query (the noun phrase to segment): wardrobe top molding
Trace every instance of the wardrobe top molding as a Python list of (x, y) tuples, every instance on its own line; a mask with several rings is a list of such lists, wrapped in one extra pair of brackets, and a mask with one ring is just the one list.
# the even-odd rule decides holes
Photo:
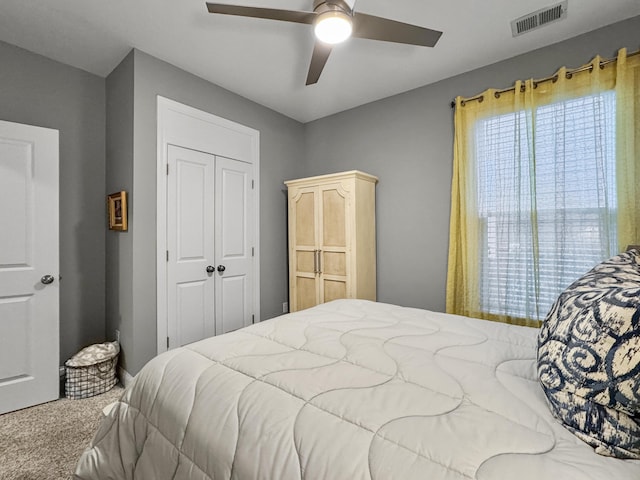
[(285, 181), (284, 184), (288, 186), (292, 185), (309, 184), (315, 184), (319, 182), (334, 181), (339, 181), (339, 180), (356, 178), (377, 184), (378, 180), (377, 177), (358, 170), (352, 170), (343, 172), (317, 176)]

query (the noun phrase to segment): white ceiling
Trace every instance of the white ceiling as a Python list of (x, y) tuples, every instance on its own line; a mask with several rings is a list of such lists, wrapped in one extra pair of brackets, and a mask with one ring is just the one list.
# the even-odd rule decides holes
[[(354, 38), (334, 49), (317, 85), (304, 87), (313, 44), (312, 28), (306, 25), (206, 13), (205, 0), (0, 0), (0, 40), (7, 42), (101, 76), (107, 76), (129, 51), (134, 47), (297, 120), (306, 122), (430, 83), (575, 36), (606, 25), (640, 14), (640, 0), (569, 0), (567, 19), (515, 38), (511, 35), (510, 20), (557, 3), (553, 0), (472, 0), (443, 1), (407, 0), (359, 0), (354, 8), (362, 12), (444, 31), (436, 48), (417, 47)], [(311, 10), (313, 0), (217, 0), (226, 3), (296, 10)]]

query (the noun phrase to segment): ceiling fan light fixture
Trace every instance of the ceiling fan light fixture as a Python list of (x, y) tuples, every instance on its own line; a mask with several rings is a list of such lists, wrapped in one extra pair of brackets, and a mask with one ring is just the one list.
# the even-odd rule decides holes
[(323, 13), (319, 14), (315, 22), (314, 31), (316, 38), (321, 41), (328, 44), (337, 44), (345, 41), (352, 35), (352, 18), (347, 14), (340, 11), (328, 11)]

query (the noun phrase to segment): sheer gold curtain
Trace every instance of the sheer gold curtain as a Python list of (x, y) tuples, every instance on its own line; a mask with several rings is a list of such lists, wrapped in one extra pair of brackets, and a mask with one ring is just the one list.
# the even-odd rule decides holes
[(471, 99), (456, 98), (454, 156), (447, 290), (447, 312), (475, 317), (535, 326), (544, 318), (553, 299), (570, 283), (600, 260), (640, 241), (640, 55), (630, 55), (622, 48), (614, 62), (595, 57), (588, 65), (575, 70), (561, 69), (548, 79), (519, 81), (507, 91), (490, 89)]

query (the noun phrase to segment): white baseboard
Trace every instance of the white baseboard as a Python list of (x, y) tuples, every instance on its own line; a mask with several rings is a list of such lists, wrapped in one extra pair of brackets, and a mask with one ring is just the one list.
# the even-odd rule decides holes
[(118, 367), (118, 376), (121, 384), (126, 388), (131, 384), (134, 378), (134, 377), (129, 374), (124, 368), (120, 367)]

